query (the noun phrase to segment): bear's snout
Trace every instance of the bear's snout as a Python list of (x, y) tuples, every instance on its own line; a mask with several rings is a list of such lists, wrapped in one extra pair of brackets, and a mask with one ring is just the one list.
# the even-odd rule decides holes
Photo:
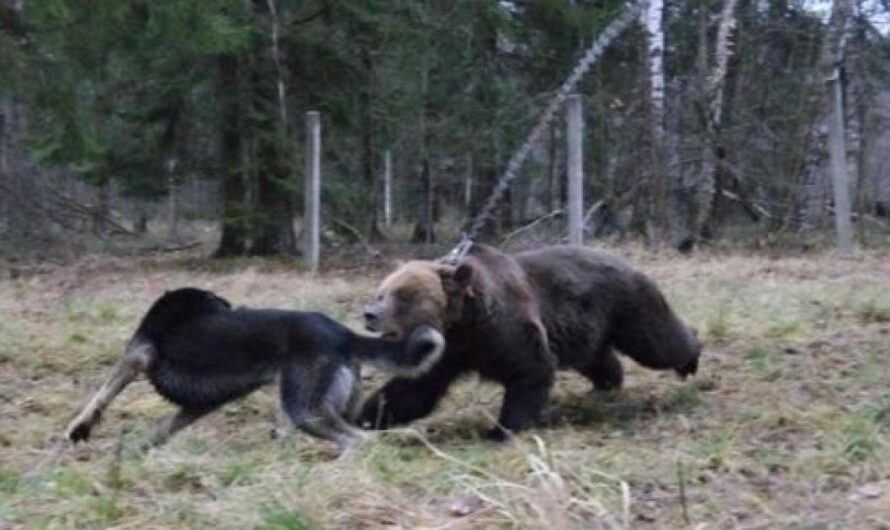
[(362, 314), (365, 329), (370, 332), (375, 333), (382, 333), (383, 338), (392, 339), (397, 339), (401, 337), (401, 333), (392, 328), (392, 323), (378, 303), (367, 305)]
[(697, 373), (698, 367), (699, 358), (697, 357), (682, 367), (675, 369), (679, 377), (684, 380), (690, 375), (694, 375)]
[(688, 345), (687, 349), (691, 352), (691, 359), (675, 370), (680, 378), (685, 380), (689, 375), (693, 375), (697, 374), (699, 361), (703, 347), (701, 340), (699, 338), (698, 330), (692, 326), (686, 326), (688, 333), (687, 337)]
[(368, 331), (377, 331), (376, 326), (378, 322), (378, 315), (374, 312), (366, 309), (363, 314), (363, 317), (365, 326)]
[(378, 332), (382, 331), (381, 327), (382, 315), (381, 317), (382, 309), (379, 301), (371, 301), (365, 305), (362, 314), (362, 316), (366, 330), (373, 332)]

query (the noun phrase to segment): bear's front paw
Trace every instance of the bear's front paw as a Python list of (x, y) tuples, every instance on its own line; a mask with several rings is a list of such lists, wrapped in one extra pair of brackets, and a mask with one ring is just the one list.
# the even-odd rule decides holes
[(504, 442), (509, 440), (513, 438), (513, 432), (499, 426), (495, 426), (485, 434), (485, 439), (489, 441), (496, 442)]

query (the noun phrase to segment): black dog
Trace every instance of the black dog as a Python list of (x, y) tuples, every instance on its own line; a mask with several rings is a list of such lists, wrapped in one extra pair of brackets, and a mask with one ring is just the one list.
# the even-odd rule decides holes
[(229, 302), (211, 292), (192, 288), (169, 291), (155, 302), (143, 319), (112, 374), (68, 427), (66, 436), (74, 442), (88, 439), (92, 428), (111, 401), (143, 371), (157, 392), (180, 408), (158, 425), (144, 448), (161, 445), (173, 434), (226, 403), (246, 395), (266, 384), (279, 380), (281, 405), (295, 426), (312, 435), (336, 442), (341, 448), (361, 436), (361, 432), (343, 418), (354, 419), (360, 399), (359, 361), (371, 361), (388, 371), (409, 375), (420, 374), (437, 361), (444, 348), (443, 336), (432, 327), (420, 326), (404, 340), (394, 341), (357, 335), (345, 326), (320, 313), (267, 309), (232, 308)]

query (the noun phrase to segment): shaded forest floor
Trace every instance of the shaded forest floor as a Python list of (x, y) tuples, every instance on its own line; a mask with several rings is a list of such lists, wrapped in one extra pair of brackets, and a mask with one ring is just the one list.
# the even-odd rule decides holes
[(433, 416), (406, 430), (383, 435), (339, 459), (329, 446), (296, 433), (274, 437), (276, 395), (272, 388), (228, 407), (174, 438), (170, 444), (141, 457), (131, 450), (168, 407), (143, 381), (130, 386), (110, 408), (90, 443), (63, 450), (52, 459), (56, 436), (114, 361), (147, 306), (166, 289), (190, 284), (216, 290), (237, 304), (319, 309), (356, 327), (361, 302), (384, 273), (383, 269), (334, 271), (315, 277), (294, 273), (281, 264), (253, 261), (224, 264), (176, 259), (86, 259), (63, 267), (0, 275), (0, 523), (0, 528), (493, 528), (890, 528), (890, 256), (870, 253), (842, 263), (826, 255), (776, 259), (747, 255), (700, 255), (688, 260), (619, 249), (656, 277), (680, 312), (702, 331), (707, 343), (698, 377), (682, 383), (671, 374), (643, 370), (627, 362), (626, 389), (612, 395), (595, 397), (584, 380), (568, 372), (560, 375), (545, 424), (505, 446), (479, 440), (499, 404), (500, 389), (472, 378), (459, 384)]

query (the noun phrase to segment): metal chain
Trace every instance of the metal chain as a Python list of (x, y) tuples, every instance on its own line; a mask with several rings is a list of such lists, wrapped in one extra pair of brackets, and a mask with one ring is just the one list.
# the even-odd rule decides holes
[(589, 47), (567, 79), (560, 85), (552, 99), (523, 143), (510, 159), (482, 209), (478, 213), (467, 231), (463, 233), (459, 242), (441, 261), (446, 263), (455, 264), (465, 257), (478, 233), (493, 216), (496, 208), (509, 187), (510, 182), (515, 179), (534, 146), (551, 123), (569, 95), (580, 80), (600, 57), (611, 42), (637, 18), (644, 7), (648, 4), (648, 0), (639, 0), (626, 5), (622, 13), (605, 28)]

